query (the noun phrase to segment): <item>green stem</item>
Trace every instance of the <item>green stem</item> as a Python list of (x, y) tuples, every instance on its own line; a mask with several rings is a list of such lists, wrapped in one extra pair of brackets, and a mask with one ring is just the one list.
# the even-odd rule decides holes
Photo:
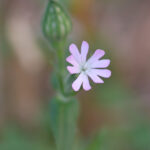
[(55, 57), (56, 63), (55, 69), (57, 76), (57, 77), (59, 81), (58, 84), (59, 82), (59, 90), (58, 90), (62, 95), (64, 92), (64, 75), (65, 69), (64, 71), (65, 67), (65, 53), (64, 49), (65, 45), (65, 41), (60, 41), (62, 42), (56, 42), (54, 43), (53, 41), (53, 47), (55, 48), (55, 52), (56, 56), (55, 55), (56, 59)]

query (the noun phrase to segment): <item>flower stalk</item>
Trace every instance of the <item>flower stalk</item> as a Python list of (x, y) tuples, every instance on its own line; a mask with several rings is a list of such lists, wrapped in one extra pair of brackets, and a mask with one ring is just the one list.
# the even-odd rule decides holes
[(53, 79), (52, 77), (53, 86), (56, 90), (56, 94), (53, 99), (50, 100), (50, 114), (51, 128), (53, 132), (53, 134), (55, 138), (57, 150), (72, 150), (75, 136), (77, 122), (78, 114), (78, 109), (79, 105), (77, 100), (73, 97), (73, 92), (71, 88), (67, 92), (66, 87), (71, 84), (68, 77), (65, 65), (65, 46), (67, 41), (67, 37), (71, 30), (72, 26), (70, 18), (64, 9), (58, 1), (53, 0), (49, 0), (47, 6), (43, 19), (42, 25), (43, 33), (45, 37), (48, 41), (53, 49), (53, 51), (55, 55), (54, 62), (55, 62), (53, 68), (54, 66)]

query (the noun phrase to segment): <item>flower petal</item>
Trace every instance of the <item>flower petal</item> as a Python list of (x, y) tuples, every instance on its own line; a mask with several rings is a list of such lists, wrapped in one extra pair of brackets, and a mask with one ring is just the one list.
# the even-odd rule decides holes
[(73, 56), (75, 60), (79, 63), (81, 63), (81, 56), (77, 47), (75, 44), (71, 44), (69, 48), (70, 52)]
[(97, 49), (94, 53), (88, 60), (86, 64), (86, 68), (87, 67), (92, 63), (98, 60), (105, 55), (105, 52), (103, 50)]
[(74, 66), (78, 66), (78, 63), (77, 62), (72, 55), (71, 55), (67, 57), (66, 60), (66, 61)]
[(78, 66), (67, 66), (67, 70), (68, 70), (70, 74), (76, 74), (80, 73), (80, 70)]
[(89, 48), (89, 44), (85, 41), (83, 41), (81, 47), (81, 59), (82, 63), (85, 63), (87, 56)]
[(105, 68), (109, 66), (110, 64), (110, 60), (108, 59), (102, 59), (104, 60), (99, 60), (94, 62), (89, 66), (92, 68)]
[(73, 81), (72, 87), (74, 91), (78, 91), (80, 88), (83, 82), (84, 76), (84, 74), (82, 72), (74, 82)]
[(104, 83), (104, 82), (97, 74), (94, 70), (95, 69), (91, 69), (87, 71), (87, 75), (92, 79), (94, 83)]
[(89, 81), (88, 76), (84, 74), (83, 81), (83, 89), (86, 91), (90, 90), (91, 88)]
[(111, 75), (111, 71), (107, 69), (90, 69), (96, 73), (94, 74), (98, 74), (97, 75), (105, 78), (109, 78)]

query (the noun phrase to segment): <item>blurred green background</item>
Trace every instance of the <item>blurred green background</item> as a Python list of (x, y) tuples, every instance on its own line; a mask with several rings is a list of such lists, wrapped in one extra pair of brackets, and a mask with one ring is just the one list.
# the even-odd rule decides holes
[[(93, 89), (89, 92), (82, 91), (78, 94), (80, 105), (80, 115), (78, 127), (79, 127), (74, 147), (74, 150), (150, 150), (150, 66), (150, 27), (150, 1), (142, 0), (60, 0), (61, 2), (71, 15), (73, 23), (73, 30), (69, 38), (68, 44), (73, 42), (80, 46), (82, 41), (85, 40), (89, 42), (91, 53), (98, 48), (106, 50), (106, 57), (111, 59), (112, 78), (105, 80), (105, 84), (97, 85), (93, 84)], [(51, 131), (49, 121), (49, 109), (48, 105), (50, 99), (54, 93), (50, 83), (50, 76), (52, 71), (52, 67), (49, 63), (52, 58), (48, 45), (43, 37), (41, 30), (41, 20), (47, 0), (0, 0), (0, 150), (55, 150), (55, 143)]]

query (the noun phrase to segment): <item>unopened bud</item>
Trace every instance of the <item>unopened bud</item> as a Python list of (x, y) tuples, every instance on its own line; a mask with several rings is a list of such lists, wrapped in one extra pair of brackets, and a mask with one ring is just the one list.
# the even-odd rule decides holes
[(63, 7), (57, 1), (53, 0), (49, 0), (44, 17), (42, 25), (43, 27), (43, 32), (46, 38), (50, 41), (55, 42), (63, 40), (67, 37), (71, 30), (72, 26), (72, 24), (69, 16)]

